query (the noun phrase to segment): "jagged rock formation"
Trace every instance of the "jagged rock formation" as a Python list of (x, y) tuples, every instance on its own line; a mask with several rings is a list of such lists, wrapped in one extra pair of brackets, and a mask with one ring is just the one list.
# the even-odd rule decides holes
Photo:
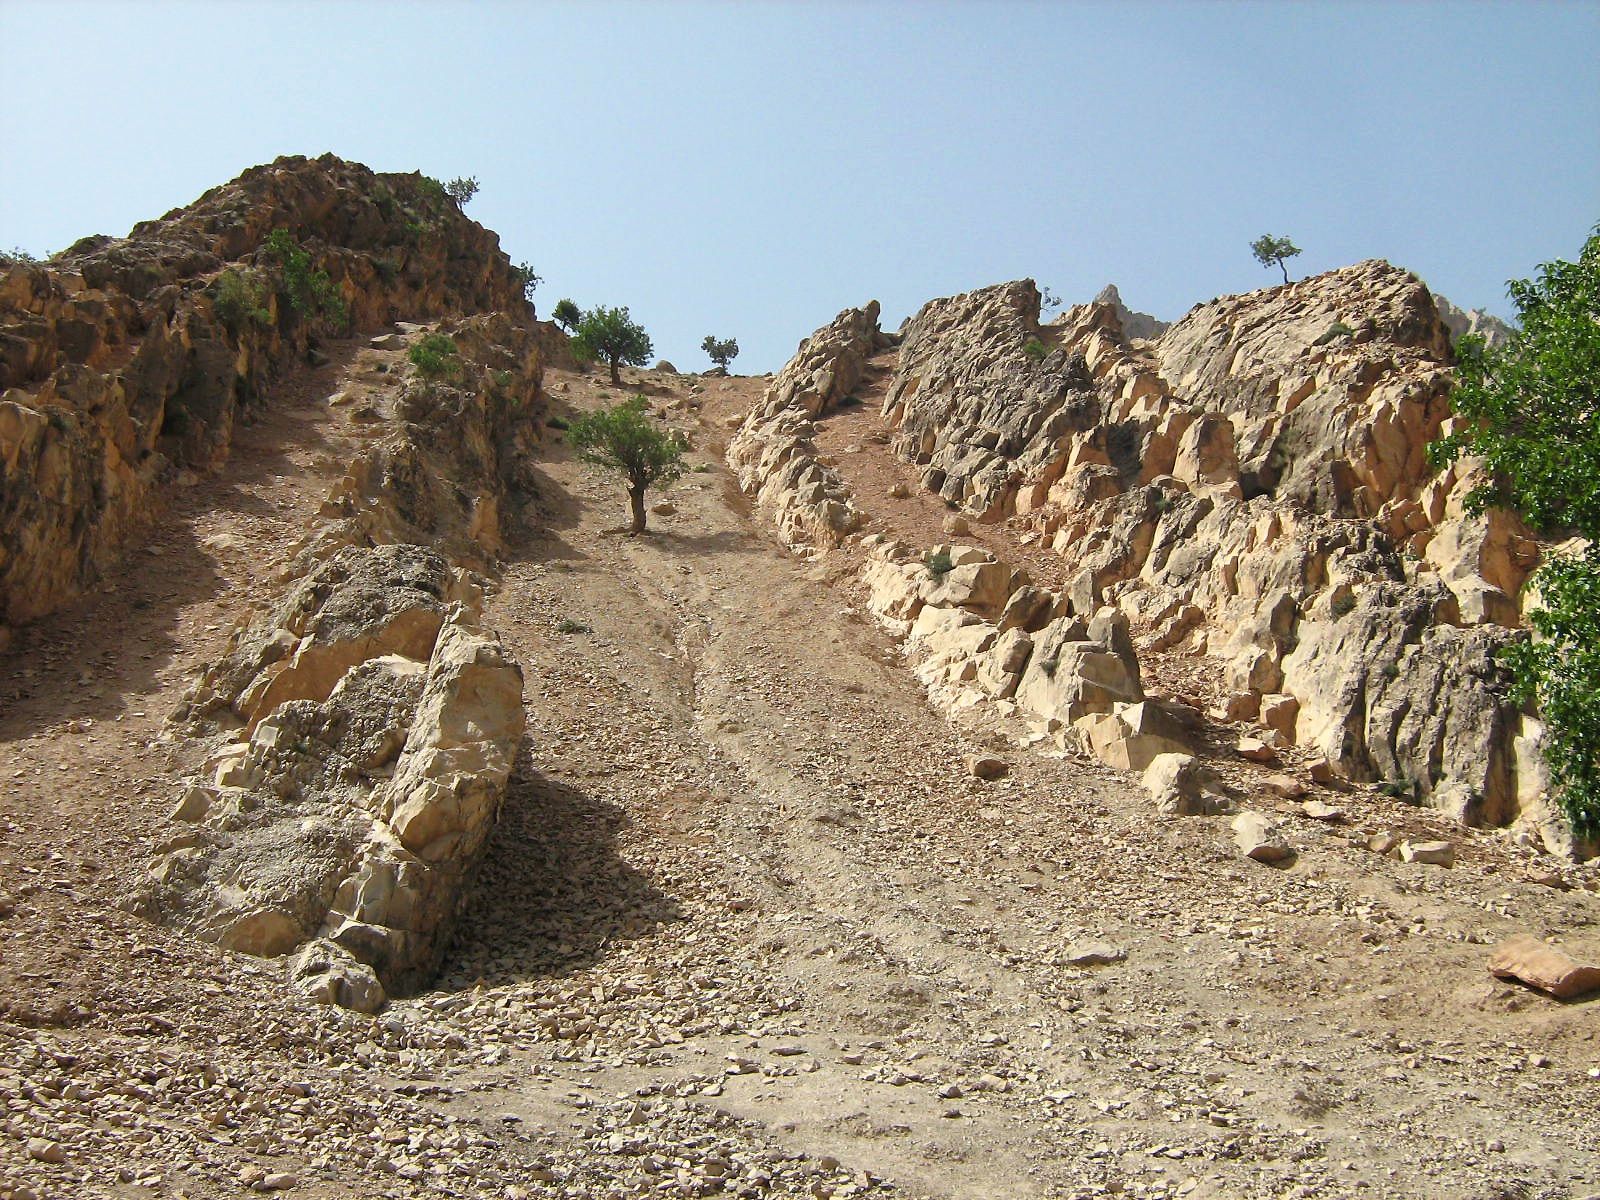
[(1509, 324), (1481, 309), (1463, 310), (1435, 291), (1433, 297), (1441, 319), (1449, 331), (1453, 341), (1469, 334), (1481, 336), (1489, 347), (1503, 346), (1514, 330)]
[(862, 308), (843, 311), (833, 322), (804, 340), (789, 363), (777, 374), (760, 403), (753, 407), (730, 443), (726, 458), (737, 473), (741, 490), (754, 493), (759, 507), (771, 514), (789, 545), (831, 546), (860, 526), (861, 518), (837, 473), (817, 459), (812, 420), (850, 396), (862, 380), (867, 360), (893, 341), (878, 328), (879, 306), (875, 300)]
[(192, 827), (168, 842), (135, 902), (136, 910), (243, 952), (277, 957), (298, 950), (291, 974), (300, 987), (331, 1002), (366, 1008), (427, 981), (445, 949), (463, 891), (496, 819), (522, 731), (521, 671), (480, 624), (483, 586), (470, 568), (489, 569), (502, 543), (502, 516), (524, 480), (543, 370), (530, 333), (495, 313), (458, 322), (450, 331), (466, 362), (454, 384), (413, 378), (395, 383), (390, 433), (360, 456), (334, 490), (298, 556), (298, 579), (273, 611), (235, 633), (224, 656), (199, 679), (173, 717), (187, 735), (208, 740), (202, 772), (182, 785), (174, 819)]
[(0, 632), (55, 610), (107, 573), (159, 504), (159, 486), (181, 469), (212, 469), (226, 457), (234, 422), (247, 415), (274, 374), (309, 352), (337, 323), (292, 305), (282, 268), (263, 247), (273, 230), (286, 229), (328, 278), (354, 329), (369, 329), (398, 319), (427, 320), (453, 314), (527, 309), (496, 236), (465, 217), (421, 175), (382, 175), (326, 155), (316, 160), (293, 157), (252, 169), (185, 208), (137, 226), (127, 238), (87, 237), (45, 264), (14, 263), (0, 275), (0, 597)]
[(1094, 298), (1093, 304), (1110, 306), (1115, 312), (1124, 335), (1129, 340), (1159, 338), (1172, 324), (1157, 318), (1152, 315), (1131, 310), (1126, 307), (1115, 284), (1107, 284)]
[[(1555, 847), (1573, 849), (1563, 821), (1543, 799), (1537, 723), (1511, 703), (1496, 649), (1521, 634), (1520, 588), (1540, 560), (1540, 543), (1512, 514), (1467, 515), (1472, 463), (1433, 474), (1424, 448), (1448, 428), (1452, 340), (1429, 291), (1411, 274), (1375, 260), (1289, 285), (1201, 304), (1152, 342), (1129, 339), (1116, 302), (1081, 304), (1041, 327), (1037, 289), (1027, 280), (928, 303), (907, 325), (881, 413), (895, 453), (920, 469), (923, 486), (983, 522), (1003, 522), (1067, 559), (1070, 586), (1040, 604), (1065, 606), (1057, 620), (1087, 622), (1109, 605), (1126, 617), (1141, 652), (1204, 654), (1226, 665), (1229, 716), (1261, 719), (1266, 742), (1318, 751), (1336, 774), (1355, 781), (1388, 781), (1472, 823), (1519, 824)], [(878, 616), (933, 647), (920, 668), (928, 676), (1057, 717), (1101, 757), (1136, 770), (1185, 743), (1184, 716), (1132, 710), (1143, 697), (1130, 687), (1093, 713), (1026, 683), (1037, 649), (1008, 643), (1003, 671), (983, 664), (1001, 631), (977, 628), (978, 614), (915, 626), (911, 602), (893, 597), (895, 566), (877, 552), (865, 571)], [(1060, 675), (1072, 690), (1094, 676), (1075, 668)], [(777, 424), (786, 414), (775, 394), (762, 419)]]

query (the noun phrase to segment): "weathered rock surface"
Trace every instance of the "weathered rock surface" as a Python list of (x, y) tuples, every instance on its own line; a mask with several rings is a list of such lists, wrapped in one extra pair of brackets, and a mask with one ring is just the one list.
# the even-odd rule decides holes
[(1600, 989), (1600, 966), (1579, 963), (1564, 952), (1532, 936), (1522, 936), (1510, 939), (1496, 948), (1489, 965), (1490, 973), (1500, 978), (1515, 979), (1560, 999), (1577, 997)]
[(419, 175), (382, 175), (326, 155), (321, 159), (285, 158), (250, 170), (183, 209), (137, 226), (127, 238), (87, 237), (45, 264), (13, 264), (0, 275), (0, 623), (17, 626), (58, 608), (107, 573), (159, 507), (161, 484), (181, 469), (214, 469), (226, 458), (235, 422), (247, 419), (271, 379), (341, 327), (336, 319), (296, 310), (281, 268), (263, 246), (273, 230), (286, 229), (323, 271), (354, 329), (368, 329), (400, 319), (429, 320), (455, 312), (515, 311), (526, 315), (526, 305), (495, 235), (467, 218)]
[[(1129, 339), (1116, 296), (1073, 308), (1043, 327), (1031, 281), (1000, 285), (928, 304), (909, 322), (882, 411), (896, 454), (923, 469), (923, 486), (982, 521), (1011, 521), (1065, 557), (1078, 612), (1112, 604), (1128, 617), (1140, 652), (1207, 655), (1225, 666), (1230, 717), (1260, 720), (1268, 745), (1314, 747), (1344, 779), (1400, 781), (1465, 821), (1553, 830), (1547, 809), (1525, 777), (1534, 756), (1513, 750), (1521, 720), (1495, 652), (1521, 632), (1519, 593), (1542, 553), (1530, 531), (1508, 513), (1468, 515), (1463, 499), (1477, 481), (1470, 461), (1435, 475), (1425, 461), (1425, 446), (1449, 428), (1450, 333), (1431, 294), (1414, 276), (1381, 262), (1367, 262), (1319, 277), (1200, 305), (1151, 342)], [(1137, 766), (1182, 744), (1144, 754), (1107, 748), (1130, 733), (1107, 708), (1085, 733), (1106, 759)], [(1015, 693), (1020, 704), (1037, 703), (1042, 671), (1031, 667)]]
[(854, 393), (865, 375), (867, 359), (893, 341), (878, 328), (879, 305), (875, 300), (862, 308), (845, 310), (832, 323), (805, 339), (757, 404), (749, 412), (727, 448), (727, 462), (736, 470), (741, 490), (755, 495), (759, 507), (770, 513), (789, 545), (833, 546), (861, 525), (862, 517), (839, 474), (818, 459), (813, 421)]

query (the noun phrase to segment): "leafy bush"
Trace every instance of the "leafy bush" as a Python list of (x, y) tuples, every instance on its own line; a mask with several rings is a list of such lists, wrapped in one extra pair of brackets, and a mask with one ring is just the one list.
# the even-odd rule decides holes
[(417, 187), (418, 192), (423, 201), (430, 207), (439, 211), (451, 198), (445, 184), (438, 180), (423, 174), (419, 179)]
[(250, 324), (265, 328), (271, 324), (272, 315), (268, 306), (268, 287), (258, 272), (228, 268), (219, 274), (210, 289), (216, 315), (236, 337)]
[(952, 570), (954, 566), (951, 553), (948, 549), (940, 549), (928, 554), (924, 560), (930, 577), (936, 580), (940, 580)]
[(568, 439), (581, 462), (622, 475), (630, 498), (632, 520), (630, 536), (643, 532), (647, 526), (644, 499), (648, 487), (670, 483), (684, 474), (687, 444), (681, 433), (663, 431), (647, 414), (645, 396), (639, 394), (614, 406), (587, 413), (571, 422)]
[(1600, 835), (1600, 229), (1597, 225), (1575, 262), (1542, 263), (1539, 278), (1508, 283), (1521, 326), (1500, 348), (1489, 348), (1479, 336), (1463, 337), (1458, 347), (1458, 381), (1451, 398), (1461, 427), (1428, 449), (1431, 461), (1440, 466), (1464, 454), (1482, 456), (1488, 481), (1468, 498), (1473, 511), (1496, 505), (1514, 509), (1542, 531), (1575, 531), (1590, 541), (1583, 553), (1551, 556), (1533, 579), (1540, 601), (1528, 618), (1541, 640), (1509, 646), (1503, 657), (1513, 671), (1519, 697), (1536, 703), (1546, 726), (1545, 758), (1551, 773), (1553, 795), (1579, 836)]
[(592, 626), (574, 618), (568, 617), (561, 619), (556, 625), (556, 632), (567, 635), (588, 634), (593, 632)]
[(558, 415), (552, 415), (546, 419), (546, 425), (551, 428), (562, 431), (568, 430), (571, 424), (564, 418)]
[(1047, 350), (1043, 343), (1037, 338), (1031, 338), (1023, 345), (1023, 353), (1030, 359), (1036, 362), (1043, 360), (1046, 356)]
[(422, 377), (430, 381), (459, 373), (462, 367), (458, 349), (452, 338), (442, 333), (435, 332), (427, 335), (408, 349), (407, 356)]
[(479, 190), (479, 184), (475, 177), (456, 178), (442, 186), (447, 197), (459, 208), (463, 208)]
[(279, 293), (297, 314), (306, 319), (321, 317), (337, 328), (346, 327), (349, 319), (348, 308), (327, 272), (313, 267), (310, 253), (297, 242), (286, 228), (275, 229), (263, 245), (263, 252), (277, 270)]
[(1354, 331), (1342, 321), (1336, 321), (1321, 335), (1314, 342), (1314, 346), (1322, 346), (1340, 337), (1351, 337)]

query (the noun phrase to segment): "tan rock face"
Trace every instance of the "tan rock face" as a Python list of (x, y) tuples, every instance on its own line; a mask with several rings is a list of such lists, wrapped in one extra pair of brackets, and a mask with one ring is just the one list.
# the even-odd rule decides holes
[(879, 306), (875, 300), (863, 308), (844, 310), (834, 321), (805, 340), (743, 422), (728, 446), (727, 460), (737, 473), (741, 490), (755, 494), (758, 506), (772, 516), (789, 545), (825, 548), (836, 544), (861, 525), (862, 517), (839, 474), (818, 460), (812, 420), (851, 394), (861, 381), (868, 357), (891, 343), (878, 327)]
[[(1414, 277), (1383, 262), (1367, 262), (1297, 283), (1202, 304), (1151, 342), (1127, 340), (1114, 303), (1081, 304), (1041, 327), (1035, 288), (1027, 280), (931, 302), (908, 324), (884, 411), (897, 455), (923, 468), (923, 486), (981, 519), (1019, 522), (1068, 561), (1069, 593), (1080, 612), (1110, 602), (1130, 618), (1134, 643), (1145, 653), (1191, 652), (1222, 660), (1233, 693), (1229, 716), (1261, 721), (1271, 746), (1310, 746), (1346, 779), (1404, 781), (1463, 819), (1504, 825), (1542, 808), (1536, 790), (1518, 779), (1532, 766), (1511, 747), (1518, 719), (1494, 653), (1522, 624), (1518, 592), (1541, 557), (1537, 539), (1508, 513), (1468, 516), (1462, 501), (1476, 481), (1471, 463), (1434, 476), (1425, 448), (1447, 428), (1451, 338), (1427, 289)], [(1040, 633), (1014, 696), (1028, 708), (1097, 716), (1094, 727), (1103, 749), (1119, 738), (1111, 707), (1141, 698), (1095, 691), (1103, 662), (1086, 660), (1063, 690), (1043, 670), (1058, 650)]]
[[(178, 469), (215, 469), (225, 460), (235, 421), (275, 374), (309, 350), (318, 330), (276, 294), (263, 242), (277, 227), (289, 230), (329, 275), (357, 330), (404, 319), (425, 320), (451, 312), (527, 309), (495, 236), (422, 188), (420, 176), (382, 175), (328, 156), (320, 159), (287, 158), (253, 169), (190, 206), (135, 228), (128, 238), (86, 238), (44, 265), (15, 265), (0, 273), (0, 548), (0, 622), (16, 626), (54, 610), (106, 574), (160, 504), (160, 484)], [(259, 319), (219, 310), (217, 280), (223, 269), (261, 282)]]

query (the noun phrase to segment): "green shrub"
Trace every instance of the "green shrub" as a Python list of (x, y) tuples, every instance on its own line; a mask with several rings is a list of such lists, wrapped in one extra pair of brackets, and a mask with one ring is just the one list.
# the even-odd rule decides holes
[(424, 379), (433, 380), (459, 373), (462, 367), (458, 349), (452, 338), (442, 333), (434, 332), (427, 335), (408, 349), (407, 357)]
[(448, 198), (459, 208), (463, 208), (479, 190), (479, 184), (475, 177), (455, 178), (442, 186)]
[(560, 620), (556, 626), (556, 632), (566, 635), (589, 634), (593, 632), (592, 626), (574, 618), (567, 617)]
[(546, 426), (554, 429), (564, 431), (570, 428), (569, 422), (564, 418), (558, 415), (552, 415), (546, 419)]
[(39, 260), (28, 251), (19, 247), (14, 247), (8, 252), (0, 251), (0, 266), (9, 266), (17, 264), (36, 264)]
[(954, 565), (952, 559), (951, 552), (947, 549), (939, 549), (938, 551), (929, 553), (924, 560), (930, 577), (936, 580), (940, 580), (952, 570)]
[(215, 312), (228, 330), (237, 337), (249, 324), (265, 328), (271, 324), (272, 317), (268, 304), (269, 295), (266, 283), (257, 272), (229, 268), (220, 273), (209, 289), (212, 296)]
[(575, 332), (582, 319), (582, 313), (574, 301), (568, 298), (562, 298), (555, 305), (551, 311), (551, 320), (566, 330), (569, 334)]
[(314, 268), (311, 256), (285, 228), (275, 229), (263, 245), (264, 254), (277, 270), (280, 294), (297, 314), (306, 319), (323, 318), (337, 328), (346, 327), (349, 319), (348, 308), (326, 271)]
[(1037, 338), (1031, 338), (1023, 345), (1023, 353), (1031, 360), (1035, 362), (1043, 361), (1047, 354), (1047, 350), (1044, 344)]
[(1542, 263), (1538, 279), (1509, 283), (1520, 326), (1504, 346), (1490, 349), (1480, 337), (1463, 337), (1458, 347), (1458, 382), (1450, 398), (1460, 420), (1458, 430), (1429, 449), (1430, 460), (1440, 466), (1464, 453), (1483, 457), (1487, 482), (1468, 499), (1472, 511), (1498, 505), (1519, 511), (1535, 528), (1556, 533), (1577, 532), (1591, 543), (1581, 554), (1551, 555), (1533, 579), (1540, 601), (1527, 617), (1542, 640), (1514, 644), (1504, 653), (1521, 700), (1535, 702), (1546, 728), (1545, 760), (1551, 772), (1552, 793), (1578, 836), (1600, 835), (1600, 226), (1595, 227), (1576, 261)]
[(442, 210), (445, 205), (451, 202), (450, 195), (444, 183), (432, 177), (421, 175), (417, 185), (417, 192), (425, 204), (436, 212)]
[(511, 274), (513, 285), (520, 289), (525, 299), (531, 303), (538, 286), (543, 282), (542, 277), (536, 274), (530, 263), (524, 262), (511, 266)]
[(1353, 331), (1348, 325), (1341, 321), (1335, 321), (1324, 333), (1317, 338), (1313, 344), (1317, 346), (1322, 346), (1338, 338), (1343, 337), (1347, 338), (1353, 336)]

